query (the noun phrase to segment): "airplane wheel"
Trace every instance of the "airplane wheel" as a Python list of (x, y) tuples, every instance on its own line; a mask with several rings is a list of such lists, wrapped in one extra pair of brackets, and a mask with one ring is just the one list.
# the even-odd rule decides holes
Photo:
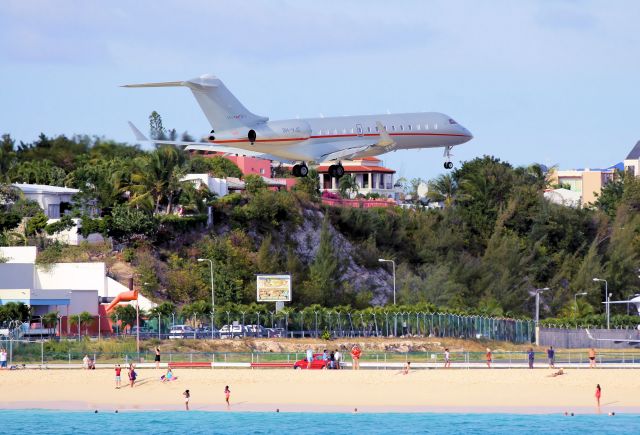
[(341, 165), (336, 165), (334, 170), (335, 174), (336, 177), (341, 178), (343, 175), (344, 177), (344, 167)]
[(302, 177), (306, 177), (307, 176), (309, 171), (307, 166), (305, 165), (300, 165), (298, 171), (298, 176)]
[(293, 166), (292, 170), (292, 174), (296, 177), (300, 177), (300, 165), (297, 164)]
[(332, 176), (332, 178), (336, 176), (336, 170), (335, 172), (336, 166), (337, 165), (330, 165), (328, 169), (328, 173), (331, 178)]
[(445, 162), (444, 164), (444, 168), (447, 169), (452, 169), (453, 167), (453, 163), (451, 162)]

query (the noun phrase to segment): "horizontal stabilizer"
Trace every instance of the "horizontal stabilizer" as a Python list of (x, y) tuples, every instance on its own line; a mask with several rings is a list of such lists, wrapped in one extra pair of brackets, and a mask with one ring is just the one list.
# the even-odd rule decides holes
[(159, 87), (172, 87), (185, 86), (185, 82), (179, 81), (175, 81), (173, 82), (161, 82), (151, 83), (133, 84), (123, 85), (120, 87), (131, 88), (136, 88)]

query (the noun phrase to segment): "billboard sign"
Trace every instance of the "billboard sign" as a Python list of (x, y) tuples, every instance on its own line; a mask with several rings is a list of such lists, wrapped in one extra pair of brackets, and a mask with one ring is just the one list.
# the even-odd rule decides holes
[(287, 302), (291, 301), (291, 275), (257, 275), (257, 302)]

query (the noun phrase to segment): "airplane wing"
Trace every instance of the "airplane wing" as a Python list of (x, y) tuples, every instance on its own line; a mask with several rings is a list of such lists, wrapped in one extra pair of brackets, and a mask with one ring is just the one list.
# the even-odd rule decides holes
[(617, 344), (621, 343), (634, 344), (640, 344), (640, 339), (609, 339), (595, 338), (593, 337), (588, 329), (585, 329), (586, 332), (589, 339), (595, 341), (603, 341), (612, 342)]
[[(366, 138), (359, 140), (353, 140), (348, 142), (350, 147), (327, 153), (321, 155), (319, 161), (329, 161), (343, 159), (354, 159), (372, 156), (384, 153), (393, 150), (396, 143), (387, 132), (383, 125), (378, 121), (376, 124), (379, 134), (378, 140), (374, 143), (372, 139)], [(338, 142), (332, 147), (327, 145), (327, 148), (338, 148), (345, 142)]]
[(221, 145), (217, 145), (206, 142), (192, 142), (178, 141), (158, 140), (148, 139), (133, 123), (129, 121), (129, 125), (135, 136), (137, 141), (142, 142), (148, 142), (159, 145), (166, 145), (185, 146), (185, 150), (197, 150), (217, 152), (228, 154), (236, 154), (253, 157), (258, 157), (273, 160), (279, 160), (278, 158), (263, 153)]

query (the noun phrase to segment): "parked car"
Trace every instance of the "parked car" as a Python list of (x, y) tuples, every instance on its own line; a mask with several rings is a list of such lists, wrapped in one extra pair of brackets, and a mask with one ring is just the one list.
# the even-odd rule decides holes
[(285, 336), (285, 329), (283, 328), (267, 328), (266, 331), (267, 337), (272, 338), (281, 338)]
[(267, 335), (266, 328), (265, 328), (261, 325), (245, 325), (245, 328), (246, 336), (255, 337), (263, 337)]
[[(145, 327), (140, 327), (140, 330), (139, 335), (141, 338), (144, 337), (146, 338), (151, 336), (154, 334), (149, 328)], [(137, 328), (138, 327), (134, 326), (130, 329), (130, 335), (137, 335)]]
[(246, 325), (243, 329), (243, 326), (238, 324), (233, 324), (231, 325), (225, 325), (219, 330), (219, 334), (220, 338), (239, 338), (244, 336), (247, 334), (247, 330)]
[[(324, 361), (322, 352), (317, 354), (313, 354), (313, 358), (310, 369), (326, 369), (330, 361)], [(305, 358), (294, 363), (294, 369), (308, 369), (308, 363), (305, 356)]]
[(195, 332), (194, 328), (188, 325), (175, 325), (170, 329), (169, 339), (177, 339), (190, 338), (194, 338), (194, 334)]
[(196, 334), (197, 338), (204, 338), (204, 339), (213, 337), (215, 338), (219, 336), (219, 330), (215, 328), (211, 329), (211, 328), (207, 326), (208, 327), (197, 328), (196, 330)]

